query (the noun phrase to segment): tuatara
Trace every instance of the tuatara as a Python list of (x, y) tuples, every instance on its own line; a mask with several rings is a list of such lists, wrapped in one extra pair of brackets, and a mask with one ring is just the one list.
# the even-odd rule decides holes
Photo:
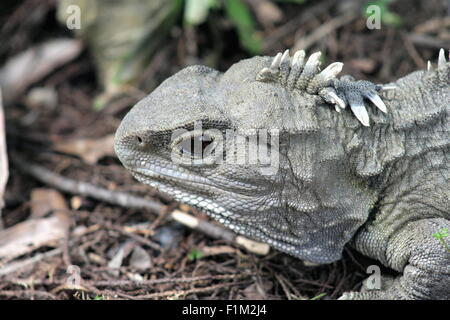
[(400, 273), (396, 278), (383, 277), (380, 289), (345, 293), (341, 299), (450, 299), (450, 252), (445, 238), (450, 227), (449, 146), (450, 65), (441, 49), (437, 66), (412, 73), (392, 83), (379, 85), (345, 76), (337, 78), (343, 64), (337, 62), (320, 71), (320, 53), (314, 53), (306, 60), (304, 51), (298, 51), (291, 57), (288, 51), (273, 58), (258, 56), (236, 63), (224, 73), (202, 66), (190, 66), (173, 75), (134, 107), (125, 117), (116, 133), (115, 150), (122, 163), (140, 181), (170, 195), (178, 201), (197, 207), (235, 232), (264, 242), (279, 250), (310, 262), (324, 264), (339, 260), (347, 243), (363, 254)]

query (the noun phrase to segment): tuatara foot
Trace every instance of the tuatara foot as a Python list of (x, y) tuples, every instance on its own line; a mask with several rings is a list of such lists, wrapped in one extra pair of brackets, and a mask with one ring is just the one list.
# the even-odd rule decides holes
[[(378, 94), (379, 91), (387, 89), (392, 89), (395, 87), (392, 87), (377, 85), (365, 80), (356, 81), (350, 76), (345, 76), (338, 80), (333, 80), (332, 85), (338, 97), (343, 101), (338, 103), (341, 108), (345, 108), (346, 105), (350, 105), (351, 110), (360, 122), (365, 126), (369, 126), (369, 116), (364, 104), (364, 99), (368, 99), (380, 110), (385, 113), (387, 112), (386, 106)], [(339, 111), (338, 107), (335, 111)]]
[(427, 219), (411, 222), (395, 233), (389, 238), (386, 251), (381, 257), (376, 255), (383, 251), (377, 251), (383, 245), (377, 242), (382, 234), (378, 230), (366, 231), (358, 235), (356, 239), (356, 245), (361, 251), (377, 257), (389, 267), (401, 272), (403, 274), (395, 278), (387, 277), (380, 277), (380, 289), (364, 290), (360, 292), (349, 292), (340, 297), (341, 300), (358, 299), (356, 300), (377, 299), (399, 300), (434, 299), (450, 300), (450, 248), (445, 238), (450, 228), (450, 221), (441, 218)]
[(376, 85), (368, 81), (355, 81), (351, 76), (345, 76), (340, 79), (335, 78), (342, 69), (344, 63), (336, 62), (331, 64), (323, 70), (320, 69), (321, 61), (320, 63), (321, 52), (317, 52), (313, 54), (307, 59), (305, 59), (305, 51), (299, 50), (291, 58), (287, 49), (283, 54), (279, 53), (274, 57), (270, 66), (262, 69), (257, 76), (257, 81), (268, 82), (277, 82), (283, 86), (290, 89), (295, 89), (313, 95), (318, 95), (326, 102), (334, 105), (337, 112), (349, 105), (352, 111), (360, 122), (365, 126), (369, 126), (369, 116), (364, 104), (364, 99), (368, 99), (383, 112), (387, 112), (386, 106), (377, 93), (382, 90), (395, 89), (395, 86), (388, 86)]

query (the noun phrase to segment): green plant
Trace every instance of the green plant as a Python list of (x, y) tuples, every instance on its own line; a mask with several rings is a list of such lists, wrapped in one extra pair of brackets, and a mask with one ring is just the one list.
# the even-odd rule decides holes
[(203, 257), (204, 256), (203, 252), (195, 248), (191, 250), (187, 257), (191, 261), (197, 260)]
[(227, 0), (223, 1), (215, 0), (185, 0), (184, 20), (187, 25), (198, 25), (205, 22), (211, 9), (218, 9), (223, 4), (227, 18), (231, 21), (237, 30), (240, 42), (244, 49), (246, 49), (249, 53), (256, 54), (261, 51), (262, 43), (261, 36), (257, 33), (255, 20), (245, 2), (241, 0)]
[(256, 23), (247, 6), (242, 0), (228, 0), (224, 2), (225, 6), (225, 10), (229, 19), (233, 22), (237, 29), (240, 41), (244, 48), (252, 54), (256, 54), (260, 52), (262, 47), (262, 40), (261, 36), (257, 33), (255, 27)]
[(384, 24), (389, 25), (396, 27), (400, 27), (402, 24), (402, 20), (400, 16), (392, 12), (388, 7), (388, 5), (397, 0), (377, 0), (375, 1), (371, 1), (367, 3), (363, 6), (363, 14), (367, 19), (369, 16), (369, 14), (367, 10), (368, 7), (374, 5), (379, 7), (380, 8), (381, 20)]
[(220, 7), (220, 2), (217, 0), (185, 0), (184, 21), (189, 25), (198, 25), (206, 21), (210, 9), (212, 9)]
[[(257, 24), (247, 4), (244, 0), (185, 0), (184, 20), (187, 25), (198, 25), (206, 21), (211, 10), (216, 9), (223, 8), (226, 16), (233, 24), (236, 28), (241, 46), (251, 54), (259, 54), (262, 49), (262, 37), (256, 28)], [(288, 2), (298, 4), (304, 3), (307, 0), (274, 0), (277, 2)]]
[(444, 247), (448, 252), (450, 252), (450, 248), (449, 246), (444, 239), (449, 236), (449, 230), (448, 228), (444, 228), (439, 231), (433, 234), (433, 238), (434, 236)]
[(318, 300), (327, 295), (326, 293), (322, 293), (310, 299), (311, 300)]

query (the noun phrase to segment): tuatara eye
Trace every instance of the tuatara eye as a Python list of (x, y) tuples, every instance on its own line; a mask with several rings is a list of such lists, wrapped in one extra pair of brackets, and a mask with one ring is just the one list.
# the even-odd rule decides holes
[(200, 135), (193, 135), (189, 136), (182, 140), (179, 145), (180, 149), (180, 152), (186, 155), (190, 156), (194, 158), (202, 158), (206, 154), (206, 150), (209, 145), (213, 142), (213, 138), (205, 133)]

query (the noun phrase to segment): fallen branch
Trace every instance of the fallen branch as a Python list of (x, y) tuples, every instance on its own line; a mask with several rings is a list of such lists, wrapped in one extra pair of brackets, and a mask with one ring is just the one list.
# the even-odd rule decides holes
[[(90, 286), (99, 287), (115, 287), (131, 289), (136, 288), (152, 287), (159, 284), (181, 284), (192, 283), (216, 280), (233, 280), (240, 279), (253, 275), (249, 272), (245, 273), (231, 274), (198, 276), (194, 277), (172, 278), (163, 278), (138, 281), (132, 280), (105, 280), (95, 281), (83, 280), (81, 284), (83, 286), (92, 287)], [(13, 279), (9, 279), (1, 280), (10, 283), (30, 286), (47, 285), (45, 286), (58, 285), (62, 285), (67, 283), (66, 279), (57, 280), (41, 279), (20, 279), (17, 278)]]
[(16, 154), (13, 154), (14, 163), (24, 172), (32, 176), (41, 182), (68, 193), (89, 197), (112, 204), (128, 208), (139, 209), (145, 208), (158, 213), (165, 208), (165, 206), (157, 202), (132, 195), (127, 193), (107, 190), (89, 183), (69, 179), (55, 173), (41, 166), (30, 163)]
[(218, 239), (222, 239), (226, 241), (245, 248), (249, 251), (261, 255), (265, 255), (269, 253), (270, 247), (266, 244), (251, 240), (247, 238), (241, 236), (237, 236), (236, 234), (229, 230), (214, 224), (208, 222), (203, 220), (200, 220), (193, 216), (178, 210), (174, 210), (171, 214), (171, 217), (175, 220), (189, 227), (202, 232), (214, 238)]

